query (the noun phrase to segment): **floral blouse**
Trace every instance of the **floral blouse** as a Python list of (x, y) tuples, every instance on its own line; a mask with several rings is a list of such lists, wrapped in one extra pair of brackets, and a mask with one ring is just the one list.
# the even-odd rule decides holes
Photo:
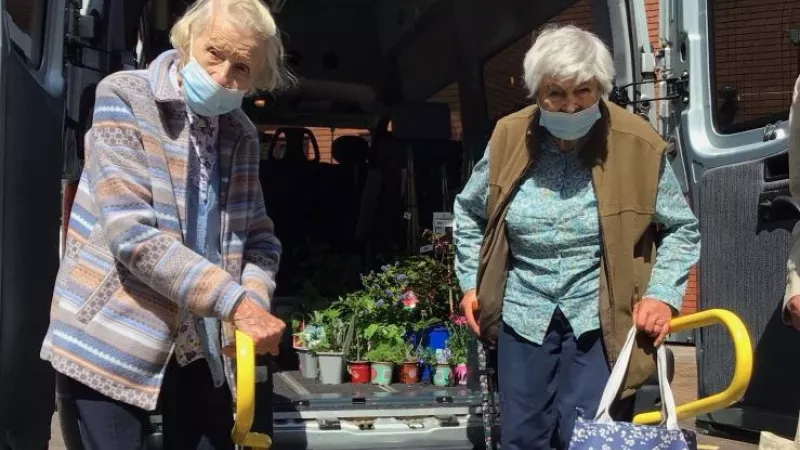
[[(569, 321), (576, 338), (589, 331), (599, 329), (599, 287), (601, 248), (600, 225), (591, 172), (579, 159), (577, 152), (561, 152), (552, 140), (545, 140), (538, 164), (530, 169), (510, 204), (506, 218), (511, 257), (503, 307), (503, 319), (515, 332), (536, 344), (542, 343), (556, 308), (560, 309)], [(664, 301), (680, 311), (690, 271), (699, 258), (700, 240), (697, 220), (687, 203), (670, 165), (665, 160), (658, 189), (654, 220), (663, 228), (663, 239), (657, 250), (656, 260), (648, 288), (644, 295)], [(475, 289), (480, 249), (486, 223), (489, 153), (488, 147), (485, 155), (476, 165), (467, 185), (457, 197), (454, 208), (455, 222), (454, 236), (457, 250), (456, 272), (463, 291)]]

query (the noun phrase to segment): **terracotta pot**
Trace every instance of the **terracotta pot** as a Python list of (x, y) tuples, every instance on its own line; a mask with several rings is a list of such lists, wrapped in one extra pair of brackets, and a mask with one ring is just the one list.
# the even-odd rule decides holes
[(370, 382), (371, 373), (370, 368), (370, 363), (366, 361), (350, 361), (348, 370), (351, 377), (351, 384), (366, 384)]
[(400, 369), (400, 382), (404, 384), (414, 384), (419, 381), (419, 377), (418, 362), (404, 362)]

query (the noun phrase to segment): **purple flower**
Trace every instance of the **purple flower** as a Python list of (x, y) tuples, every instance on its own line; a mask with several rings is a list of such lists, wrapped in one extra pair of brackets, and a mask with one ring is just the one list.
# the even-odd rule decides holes
[(383, 299), (381, 299), (375, 302), (377, 303), (375, 304), (377, 307), (381, 307), (384, 306), (385, 303)]
[(407, 280), (407, 276), (404, 274), (399, 274), (396, 276), (396, 280), (399, 282), (401, 282)]
[(387, 288), (387, 289), (384, 290), (384, 293), (388, 296), (393, 296), (393, 294), (392, 290)]

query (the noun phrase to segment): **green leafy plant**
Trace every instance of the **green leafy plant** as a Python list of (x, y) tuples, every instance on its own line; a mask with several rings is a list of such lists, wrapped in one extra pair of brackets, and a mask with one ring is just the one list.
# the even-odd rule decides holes
[(447, 343), (447, 348), (449, 351), (450, 360), (455, 364), (466, 364), (469, 341), (471, 339), (470, 332), (466, 323), (466, 319), (462, 316), (454, 316), (451, 320), (447, 322), (447, 326), (449, 333), (449, 337)]
[(313, 350), (317, 352), (346, 352), (347, 338), (351, 323), (343, 318), (341, 310), (336, 308), (330, 308), (320, 311), (315, 311), (312, 315), (310, 327), (314, 333), (321, 332), (321, 338), (314, 343)]
[(405, 345), (406, 344), (388, 341), (380, 344), (374, 347), (367, 352), (366, 356), (369, 361), (379, 363), (402, 363), (405, 359)]

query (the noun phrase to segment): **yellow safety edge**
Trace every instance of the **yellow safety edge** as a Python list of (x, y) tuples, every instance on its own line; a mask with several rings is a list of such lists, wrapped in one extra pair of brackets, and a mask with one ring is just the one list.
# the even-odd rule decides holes
[[(724, 391), (678, 406), (677, 411), (679, 419), (691, 417), (722, 409), (730, 406), (742, 398), (749, 384), (752, 375), (753, 365), (753, 351), (750, 336), (744, 324), (739, 317), (727, 310), (721, 309), (711, 309), (675, 318), (670, 323), (670, 332), (673, 333), (707, 326), (715, 324), (722, 324), (727, 328), (733, 340), (736, 362), (733, 376), (729, 385)], [(662, 416), (660, 411), (637, 414), (634, 418), (634, 423), (641, 424), (656, 424), (662, 422)]]
[(237, 329), (235, 333), (236, 341), (236, 365), (237, 369), (236, 378), (236, 413), (234, 426), (232, 432), (232, 439), (234, 443), (240, 446), (256, 449), (269, 449), (273, 446), (270, 436), (262, 433), (250, 432), (254, 420), (255, 410), (255, 389), (256, 385), (255, 372), (255, 349), (253, 340), (247, 335)]

